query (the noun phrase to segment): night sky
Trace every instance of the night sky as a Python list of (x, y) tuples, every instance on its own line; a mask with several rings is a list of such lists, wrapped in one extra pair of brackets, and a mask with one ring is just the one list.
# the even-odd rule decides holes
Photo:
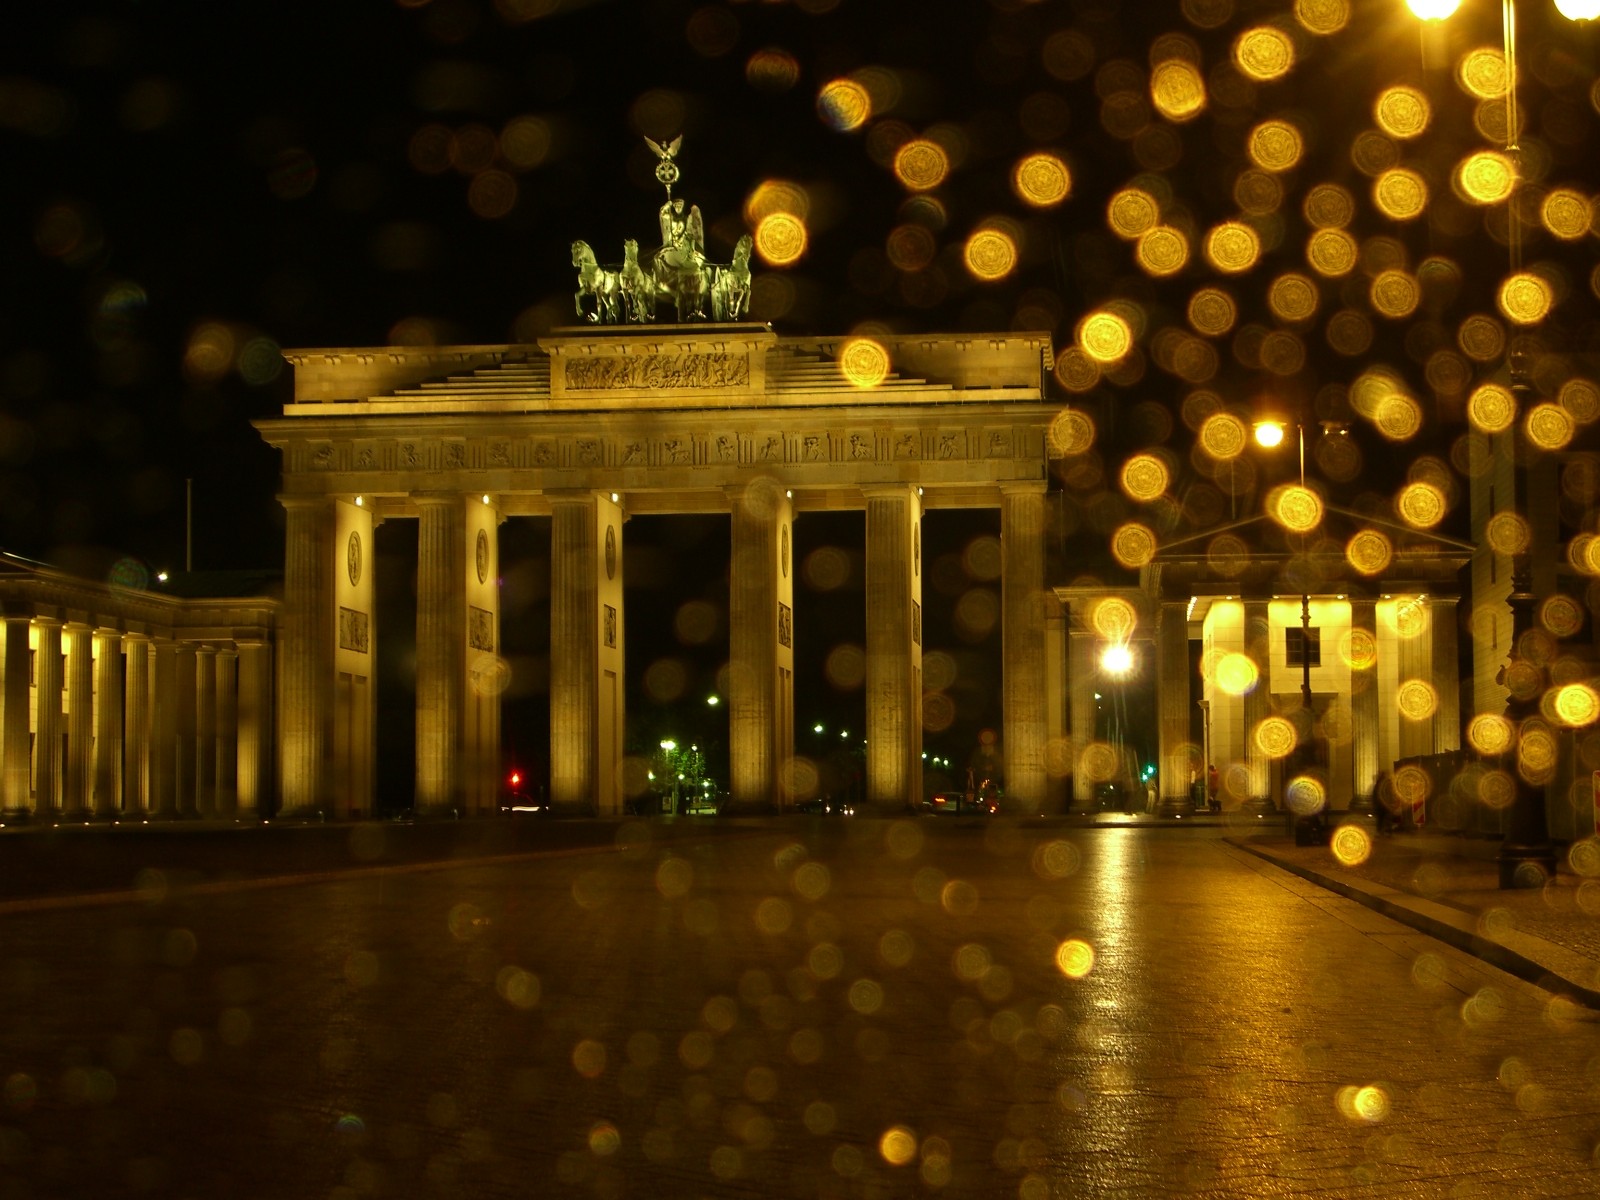
[[(853, 331), (1049, 329), (1064, 360), (1053, 394), (1096, 420), (1097, 444), (1064, 469), (1052, 550), (1074, 564), (1105, 562), (1110, 529), (1135, 518), (1169, 539), (1226, 518), (1227, 502), (1193, 455), (1202, 390), (1242, 413), (1263, 406), (1350, 423), (1355, 457), (1319, 464), (1337, 501), (1393, 516), (1395, 490), (1411, 476), (1433, 480), (1452, 508), (1443, 528), (1464, 532), (1469, 394), (1504, 366), (1469, 316), (1486, 313), (1526, 356), (1542, 393), (1572, 397), (1580, 447), (1593, 440), (1583, 380), (1597, 378), (1596, 220), (1587, 206), (1600, 189), (1599, 41), (1537, 0), (1520, 5), (1525, 259), (1555, 300), (1546, 318), (1522, 328), (1497, 315), (1508, 206), (1465, 200), (1456, 177), (1466, 155), (1495, 145), (1503, 103), (1474, 96), (1473, 49), (1500, 45), (1499, 4), (1474, 0), (1431, 36), (1399, 1), (1039, 0), (574, 3), (570, 0), (385, 0), (210, 4), (89, 0), (13, 7), (0, 58), (0, 546), (89, 575), (183, 565), (185, 480), (193, 479), (196, 569), (280, 567), (277, 463), (248, 423), (283, 404), (290, 383), (278, 347), (524, 341), (572, 320), (569, 242), (580, 237), (615, 258), (626, 236), (653, 245), (660, 192), (644, 137), (683, 136), (677, 192), (705, 213), (710, 257), (724, 261), (766, 196), (800, 197), (808, 250), (793, 265), (758, 264), (753, 316), (795, 336)], [(1110, 205), (1128, 187), (1150, 195), (1189, 253), (1170, 273), (1152, 272)], [(1356, 263), (1340, 275), (1316, 269), (1307, 242), (1329, 218), (1327, 184), (1344, 190)], [(1133, 336), (1127, 355), (1096, 368), (1071, 348), (1093, 312), (1117, 313)], [(1065, 199), (1031, 204), (1014, 179), (1019, 161), (1054, 154), (1072, 175)], [(1153, 451), (1172, 476), (1159, 500), (1130, 497), (1117, 483), (1124, 461)], [(980, 281), (964, 260), (969, 237), (998, 229), (1016, 251), (1000, 278)], [(1207, 234), (1229, 220), (1252, 230), (1260, 251), (1246, 264), (1207, 262)], [(930, 532), (930, 551), (981, 562), (985, 516)], [(716, 594), (720, 538), (665, 524), (629, 539), (704, 546), (708, 594)], [(1423, 127), (1386, 131), (1378, 100), (1401, 84), (1423, 99)], [(896, 177), (897, 154), (919, 138), (940, 149), (947, 165), (935, 179)], [(1415, 421), (1382, 428), (1368, 397), (1372, 378), (1414, 399)], [(1274, 308), (1273, 285), (1290, 273), (1310, 282), (1311, 313)], [(1300, 140), (1285, 160), (1263, 162), (1263, 122), (1280, 122)], [(1213, 288), (1234, 306), (1226, 328), (1207, 327), (1196, 296)], [(843, 79), (871, 102), (854, 116), (818, 98)], [(1407, 183), (1395, 168), (1424, 185), (1427, 201), (1408, 213)]]

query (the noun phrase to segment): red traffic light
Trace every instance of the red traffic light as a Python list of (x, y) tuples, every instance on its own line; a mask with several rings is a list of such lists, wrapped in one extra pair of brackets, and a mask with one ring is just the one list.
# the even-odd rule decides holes
[(520, 785), (521, 779), (520, 772), (514, 771), (509, 776), (509, 783), (514, 787)]

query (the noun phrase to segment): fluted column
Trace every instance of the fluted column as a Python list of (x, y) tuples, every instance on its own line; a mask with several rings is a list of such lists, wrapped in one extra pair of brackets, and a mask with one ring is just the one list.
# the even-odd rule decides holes
[(1044, 808), (1047, 786), (1045, 763), (1047, 699), (1045, 649), (1045, 620), (1048, 603), (1044, 585), (1045, 484), (1003, 485), (1001, 511), (1002, 579), (1002, 731), (1007, 809), (1018, 814), (1037, 814)]
[(180, 816), (193, 817), (197, 815), (197, 665), (196, 647), (193, 643), (179, 642), (176, 647), (174, 688), (177, 731), (175, 765), (177, 809)]
[(1433, 751), (1439, 753), (1459, 750), (1461, 746), (1460, 684), (1458, 643), (1459, 631), (1457, 612), (1458, 598), (1453, 596), (1433, 596), (1429, 603), (1432, 638), (1431, 673), (1438, 696), (1438, 702), (1433, 721)]
[(37, 642), (35, 662), (34, 782), (35, 802), (34, 811), (41, 819), (59, 814), (61, 801), (60, 763), (63, 667), (61, 645), (61, 623), (53, 618), (34, 617)]
[[(1412, 680), (1428, 682), (1427, 658), (1431, 647), (1432, 633), (1427, 627), (1429, 615), (1424, 598), (1406, 597), (1396, 603), (1398, 671), (1397, 688), (1402, 689)], [(1433, 714), (1415, 717), (1399, 706), (1397, 758), (1406, 758), (1424, 755), (1431, 751), (1433, 736)], [(1398, 707), (1399, 694), (1389, 702)]]
[(1046, 785), (1046, 811), (1063, 812), (1070, 807), (1071, 742), (1068, 734), (1067, 619), (1067, 615), (1053, 592), (1045, 591), (1046, 609), (1044, 644), (1046, 747), (1045, 751)]
[(1268, 600), (1248, 599), (1243, 602), (1244, 640), (1245, 652), (1256, 665), (1258, 676), (1257, 684), (1244, 694), (1242, 708), (1248, 783), (1248, 794), (1242, 807), (1251, 812), (1271, 811), (1279, 806), (1271, 792), (1272, 767), (1270, 758), (1262, 749), (1256, 736), (1257, 729), (1273, 710), (1271, 695), (1270, 613)]
[(118, 814), (122, 804), (123, 720), (123, 656), (120, 632), (98, 628), (94, 633), (95, 709), (91, 807), (96, 816), (109, 817)]
[(29, 690), (31, 621), (27, 615), (6, 614), (4, 618), (3, 707), (0, 711), (0, 751), (3, 755), (3, 769), (0, 773), (0, 813), (15, 818), (32, 809), (32, 772), (30, 736)]
[(121, 811), (128, 815), (146, 814), (152, 811), (150, 783), (153, 720), (151, 674), (150, 670), (151, 642), (145, 633), (129, 632), (122, 637), (125, 655), (124, 703), (124, 763)]
[(1160, 812), (1164, 815), (1181, 815), (1194, 811), (1189, 788), (1189, 775), (1194, 759), (1193, 744), (1189, 736), (1190, 728), (1189, 650), (1187, 628), (1187, 601), (1163, 600), (1160, 605), (1157, 634), (1158, 751), (1160, 764)]
[(234, 649), (220, 646), (217, 651), (215, 662), (216, 716), (215, 732), (216, 810), (218, 816), (232, 816), (238, 811), (238, 739), (239, 735), (237, 681), (238, 652)]
[(149, 811), (152, 815), (170, 819), (179, 815), (177, 744), (179, 724), (178, 667), (178, 644), (170, 638), (157, 636), (151, 640), (150, 697)]
[(271, 645), (264, 640), (236, 639), (239, 657), (238, 671), (237, 814), (245, 818), (269, 816), (267, 780), (267, 749), (271, 744), (271, 722), (273, 714), (273, 679)]
[(1096, 709), (1094, 695), (1096, 635), (1086, 626), (1087, 604), (1082, 600), (1073, 600), (1068, 637), (1069, 703), (1069, 718), (1072, 764), (1072, 807), (1077, 810), (1092, 810), (1094, 806), (1094, 782), (1083, 768), (1083, 757), (1095, 738)]
[(416, 804), (419, 811), (445, 812), (459, 809), (463, 803), (462, 723), (466, 679), (464, 573), (464, 497), (457, 494), (425, 493), (413, 496), (419, 510), (416, 658), (417, 746)]
[(80, 818), (88, 815), (90, 808), (91, 761), (94, 729), (93, 664), (93, 631), (90, 625), (79, 622), (68, 622), (64, 629), (66, 648), (66, 701), (67, 737), (63, 814)]
[(901, 810), (921, 802), (921, 619), (920, 592), (920, 503), (911, 486), (866, 489), (866, 634), (867, 804), (879, 811)]
[(730, 642), (728, 701), (731, 806), (744, 811), (785, 807), (784, 768), (792, 750), (792, 595), (789, 557), (792, 510), (784, 491), (768, 481), (735, 491), (731, 499)]
[(196, 691), (195, 738), (195, 811), (201, 817), (217, 816), (216, 776), (217, 754), (217, 686), (216, 675), (217, 653), (215, 646), (199, 645), (194, 650)]
[[(1354, 769), (1352, 811), (1371, 812), (1379, 768), (1380, 721), (1379, 716), (1379, 675), (1374, 652), (1371, 656), (1356, 655), (1351, 667), (1351, 708)], [(1376, 605), (1374, 598), (1353, 596), (1350, 600), (1352, 634), (1358, 645), (1377, 646)]]
[(551, 523), (551, 627), (550, 738), (551, 801), (557, 811), (578, 812), (591, 810), (596, 785), (597, 649), (599, 635), (596, 500), (592, 495), (552, 498)]
[(282, 625), (278, 729), (279, 775), (284, 812), (307, 812), (325, 806), (329, 790), (327, 755), (330, 746), (336, 617), (333, 608), (333, 501), (323, 497), (284, 496), (279, 498), (286, 510), (284, 607)]

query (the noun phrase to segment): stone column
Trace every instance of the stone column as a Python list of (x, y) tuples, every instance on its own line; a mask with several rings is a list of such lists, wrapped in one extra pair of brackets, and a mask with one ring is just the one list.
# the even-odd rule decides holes
[(215, 790), (217, 815), (227, 817), (235, 815), (238, 809), (238, 744), (239, 736), (237, 678), (238, 652), (230, 647), (219, 647), (215, 661), (216, 688), (215, 769), (216, 777)]
[(792, 596), (789, 555), (792, 508), (782, 489), (768, 480), (734, 492), (731, 505), (730, 654), (728, 689), (731, 806), (739, 812), (787, 807), (783, 774), (792, 751)]
[(1373, 598), (1352, 595), (1350, 599), (1352, 636), (1359, 646), (1363, 641), (1373, 652), (1370, 657), (1351, 665), (1351, 706), (1354, 765), (1352, 811), (1372, 812), (1375, 787), (1379, 772), (1379, 679), (1376, 661), (1377, 634), (1376, 619), (1376, 603)]
[(556, 810), (569, 813), (592, 811), (596, 786), (597, 754), (597, 686), (599, 642), (597, 521), (596, 498), (587, 495), (551, 497), (551, 586), (550, 749), (551, 801)]
[(237, 815), (246, 818), (270, 817), (266, 773), (269, 765), (266, 752), (271, 743), (273, 706), (271, 645), (263, 639), (235, 639), (239, 655), (237, 769)]
[(42, 819), (52, 818), (60, 812), (61, 792), (60, 766), (61, 760), (62, 672), (61, 623), (53, 618), (35, 617), (34, 622), (38, 643), (35, 658), (34, 786), (36, 815)]
[[(1428, 677), (1427, 660), (1432, 638), (1431, 630), (1426, 627), (1430, 614), (1424, 597), (1408, 596), (1396, 601), (1396, 643), (1398, 659), (1397, 689), (1403, 689), (1408, 682), (1418, 680), (1431, 683)], [(1398, 740), (1397, 759), (1426, 755), (1432, 750), (1433, 730), (1432, 714), (1416, 719), (1400, 707), (1398, 721)], [(1398, 705), (1399, 690), (1387, 703)], [(1410, 607), (1402, 616), (1402, 606)]]
[(176, 722), (175, 778), (178, 814), (184, 818), (197, 816), (197, 694), (196, 649), (195, 644), (181, 641), (176, 644), (174, 685)]
[(1245, 652), (1256, 665), (1258, 673), (1257, 685), (1244, 694), (1242, 706), (1243, 728), (1249, 792), (1242, 808), (1249, 812), (1273, 811), (1279, 806), (1271, 791), (1272, 763), (1260, 746), (1256, 737), (1256, 729), (1273, 711), (1271, 692), (1270, 613), (1268, 600), (1247, 598), (1243, 603), (1244, 639)]
[(94, 728), (93, 628), (79, 621), (65, 624), (67, 737), (63, 814), (80, 819), (90, 813), (91, 762)]
[(94, 739), (91, 806), (95, 815), (102, 817), (116, 816), (120, 811), (122, 802), (122, 768), (124, 748), (123, 723), (123, 657), (121, 635), (114, 630), (96, 629), (93, 635), (96, 704), (94, 718)]
[(866, 635), (867, 805), (878, 812), (902, 810), (921, 803), (921, 682), (920, 503), (912, 486), (866, 488)]
[(157, 636), (151, 640), (150, 697), (149, 811), (151, 815), (167, 819), (178, 817), (178, 764), (177, 760), (179, 719), (178, 674), (178, 644), (170, 638)]
[(1095, 739), (1096, 708), (1094, 694), (1096, 636), (1087, 626), (1087, 601), (1073, 600), (1068, 638), (1069, 714), (1072, 767), (1072, 808), (1079, 810), (1094, 810), (1094, 783), (1083, 769), (1083, 756)]
[(0, 813), (13, 819), (32, 810), (32, 775), (29, 700), (31, 622), (27, 615), (4, 615), (3, 708), (0, 712), (0, 751), (3, 755), (3, 773), (0, 777), (3, 793), (0, 797)]
[(1002, 564), (1002, 730), (1007, 810), (1013, 814), (1039, 814), (1044, 806), (1047, 791), (1045, 765), (1047, 695), (1044, 650), (1047, 599), (1044, 582), (1045, 484), (1002, 485), (1001, 524)]
[(1071, 750), (1067, 721), (1068, 680), (1066, 664), (1067, 642), (1067, 624), (1065, 612), (1053, 593), (1046, 591), (1046, 615), (1044, 636), (1046, 739), (1045, 759), (1046, 775), (1046, 811), (1063, 812), (1070, 808)]
[(196, 685), (195, 751), (195, 810), (198, 815), (209, 818), (217, 816), (217, 681), (216, 677), (217, 651), (214, 646), (202, 644), (196, 647), (194, 653)]
[(464, 553), (465, 497), (451, 493), (420, 493), (412, 496), (419, 510), (416, 658), (417, 738), (416, 806), (419, 812), (459, 812), (464, 802), (462, 735), (466, 679), (466, 654)]
[(150, 668), (151, 640), (145, 633), (129, 632), (122, 637), (125, 655), (124, 708), (124, 764), (122, 798), (122, 810), (125, 815), (148, 814), (152, 809), (150, 783), (153, 709), (151, 703), (152, 689)]
[(286, 512), (286, 560), (281, 632), (281, 686), (277, 727), (281, 731), (278, 746), (282, 809), (288, 814), (314, 811), (326, 806), (329, 788), (327, 759), (331, 741), (334, 646), (336, 615), (333, 610), (334, 524), (333, 501), (324, 497), (281, 496)]
[[(1189, 649), (1187, 626), (1187, 601), (1161, 600), (1158, 618), (1157, 643), (1158, 746), (1160, 789), (1160, 814), (1165, 815), (1182, 815), (1194, 811), (1189, 788), (1189, 773), (1195, 756), (1190, 734)], [(1209, 764), (1201, 764), (1202, 777)]]
[(1433, 721), (1433, 748), (1435, 753), (1453, 752), (1461, 748), (1461, 728), (1457, 596), (1432, 596), (1429, 603), (1432, 639), (1431, 652), (1431, 674), (1438, 696), (1438, 704)]

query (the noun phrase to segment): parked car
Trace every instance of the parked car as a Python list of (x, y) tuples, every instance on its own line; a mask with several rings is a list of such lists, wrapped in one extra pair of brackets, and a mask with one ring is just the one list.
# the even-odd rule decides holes
[(508, 773), (500, 795), (499, 809), (504, 814), (533, 814), (548, 815), (551, 811), (548, 799), (539, 792), (528, 788), (529, 781), (519, 769), (513, 769)]

